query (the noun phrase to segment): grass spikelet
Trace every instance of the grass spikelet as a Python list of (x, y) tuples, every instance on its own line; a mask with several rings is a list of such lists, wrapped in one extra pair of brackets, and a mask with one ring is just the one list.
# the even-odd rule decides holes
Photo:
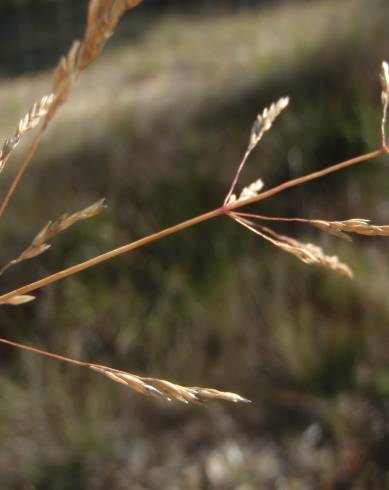
[(239, 212), (235, 212), (234, 215), (243, 218), (248, 218), (255, 221), (267, 221), (290, 222), (297, 222), (312, 225), (324, 231), (344, 240), (351, 241), (351, 237), (346, 233), (353, 233), (368, 236), (389, 236), (389, 225), (371, 225), (370, 220), (357, 218), (339, 221), (331, 221), (314, 219), (296, 218), (272, 217), (251, 213)]
[(92, 0), (89, 5), (88, 13), (87, 26), (83, 42), (80, 49), (79, 68), (81, 71), (98, 56), (103, 48), (106, 42), (112, 34), (122, 16), (129, 10), (140, 4), (144, 0)]
[[(243, 157), (239, 164), (230, 188), (224, 200), (224, 205), (230, 204), (238, 199), (233, 194), (241, 173), (250, 155), (262, 138), (265, 133), (270, 130), (275, 120), (288, 105), (289, 101), (289, 97), (282, 97), (276, 102), (271, 104), (269, 108), (265, 108), (257, 117), (251, 130), (249, 144)], [(259, 178), (256, 182), (262, 182)], [(240, 200), (244, 198), (240, 197), (238, 200)], [(256, 195), (258, 190), (253, 194)], [(248, 196), (244, 197), (248, 199)]]
[(259, 143), (265, 133), (270, 130), (275, 120), (288, 105), (289, 103), (289, 97), (282, 97), (276, 102), (271, 104), (269, 108), (265, 108), (261, 114), (258, 114), (251, 131), (250, 140), (249, 146), (253, 148)]
[(381, 69), (380, 78), (382, 88), (381, 97), (381, 101), (383, 109), (382, 116), (381, 125), (382, 147), (386, 147), (386, 134), (385, 127), (386, 123), (387, 113), (389, 102), (389, 66), (387, 62), (383, 61), (381, 65)]
[(93, 217), (102, 211), (106, 207), (104, 203), (105, 199), (102, 199), (82, 210), (69, 215), (68, 213), (53, 221), (48, 222), (45, 226), (36, 236), (28, 247), (15, 259), (6, 264), (0, 271), (0, 275), (4, 273), (9, 268), (25, 260), (31, 259), (40, 255), (52, 246), (47, 242), (60, 233), (79, 221)]
[(168, 401), (175, 400), (185, 403), (200, 403), (215, 399), (227, 401), (235, 403), (250, 403), (250, 401), (234, 393), (224, 392), (211, 388), (189, 387), (182, 386), (165, 380), (147, 377), (143, 377), (115, 369), (109, 367), (77, 360), (58, 354), (50, 352), (6, 339), (0, 337), (0, 342), (14, 347), (74, 365), (90, 369), (103, 375), (116, 383), (122, 384), (131, 389), (145, 396), (155, 397), (164, 399)]
[(331, 270), (349, 278), (353, 278), (353, 273), (349, 266), (341, 262), (337, 256), (327, 256), (320, 247), (311, 243), (303, 243), (289, 237), (278, 234), (271, 229), (260, 226), (259, 230), (254, 223), (242, 218), (235, 214), (231, 213), (231, 217), (240, 224), (284, 251), (293, 255), (305, 264), (312, 265), (316, 265)]
[(261, 178), (256, 180), (247, 186), (243, 188), (238, 198), (235, 194), (231, 194), (231, 195), (228, 201), (228, 204), (233, 202), (240, 201), (256, 196), (262, 190), (264, 186), (264, 183)]
[(224, 392), (209, 388), (189, 387), (182, 386), (165, 380), (147, 377), (143, 377), (99, 365), (91, 364), (89, 368), (98, 372), (118, 383), (123, 384), (143, 395), (162, 398), (170, 401), (175, 400), (185, 403), (202, 403), (214, 399), (218, 399), (238, 403), (249, 403), (250, 401), (234, 393)]
[(47, 114), (55, 96), (51, 94), (49, 95), (43, 96), (39, 102), (33, 104), (33, 105), (25, 116), (21, 119), (13, 136), (6, 139), (0, 152), (0, 173), (2, 172), (9, 157), (12, 152), (17, 146), (25, 134), (37, 126), (42, 118)]
[(7, 300), (3, 301), (0, 302), (0, 304), (7, 304), (16, 306), (30, 302), (34, 300), (35, 300), (35, 296), (29, 295), (17, 295)]
[(313, 220), (309, 220), (312, 224), (321, 229), (328, 232), (339, 236), (340, 233), (350, 239), (345, 233), (352, 233), (369, 236), (389, 236), (389, 225), (370, 225), (370, 220), (357, 218), (341, 221), (333, 221)]

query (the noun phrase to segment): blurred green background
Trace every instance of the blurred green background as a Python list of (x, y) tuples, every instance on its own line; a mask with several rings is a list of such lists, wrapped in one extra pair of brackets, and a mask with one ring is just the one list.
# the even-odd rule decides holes
[[(224, 218), (195, 227), (39, 291), (37, 301), (21, 307), (3, 306), (0, 312), (1, 336), (74, 357), (128, 371), (170, 379), (182, 384), (210, 386), (240, 393), (254, 401), (249, 407), (214, 403), (206, 407), (189, 407), (146, 399), (93, 373), (1, 346), (0, 405), (0, 490), (200, 489), (233, 490), (270, 489), (389, 489), (389, 275), (388, 242), (385, 238), (356, 238), (349, 244), (299, 225), (276, 227), (304, 241), (313, 241), (351, 265), (356, 275), (354, 282), (300, 263)], [(78, 210), (105, 195), (109, 208), (100, 216), (75, 226), (55, 240), (47, 254), (13, 268), (1, 278), (4, 292), (107, 250), (216, 207), (221, 202), (244, 150), (255, 114), (280, 96), (290, 95), (292, 103), (256, 151), (242, 177), (241, 186), (261, 176), (267, 187), (380, 146), (380, 108), (378, 71), (382, 59), (389, 59), (389, 3), (385, 0), (243, 1), (160, 2), (151, 0), (126, 16), (101, 57), (87, 70), (49, 131), (2, 221), (1, 263), (14, 258), (49, 219)], [(82, 34), (87, 1), (4, 1), (0, 2), (0, 137), (9, 136), (30, 104), (49, 91), (52, 69), (73, 38)], [(370, 218), (377, 223), (389, 223), (387, 157), (286, 192), (254, 207), (263, 214), (329, 219)], [(3, 196), (31, 140), (26, 137), (1, 176), (0, 191)]]

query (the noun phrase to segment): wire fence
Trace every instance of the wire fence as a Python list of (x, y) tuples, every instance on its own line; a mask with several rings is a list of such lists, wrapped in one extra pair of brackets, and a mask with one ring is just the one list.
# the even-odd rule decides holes
[(53, 64), (67, 49), (72, 39), (81, 35), (84, 27), (87, 0), (77, 2), (65, 0), (38, 6), (34, 0), (30, 0), (16, 4), (0, 12), (0, 76), (19, 75), (43, 69)]
[[(61, 55), (65, 53), (73, 39), (81, 36), (84, 29), (88, 0), (0, 0), (0, 77), (26, 74), (53, 66)], [(219, 8), (238, 9), (296, 0), (216, 0), (152, 0), (147, 0), (133, 22), (129, 21), (126, 34), (136, 38), (153, 24), (144, 20), (155, 20), (161, 11), (172, 9), (186, 11), (200, 8), (208, 12)]]

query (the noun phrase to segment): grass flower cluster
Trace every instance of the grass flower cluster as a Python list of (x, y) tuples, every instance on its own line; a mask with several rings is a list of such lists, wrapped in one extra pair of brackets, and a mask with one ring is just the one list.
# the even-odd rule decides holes
[[(382, 88), (381, 147), (373, 151), (335, 164), (318, 171), (283, 182), (266, 190), (262, 177), (247, 185), (240, 192), (236, 191), (242, 173), (250, 157), (257, 146), (289, 104), (289, 97), (283, 97), (260, 112), (255, 121), (248, 139), (248, 145), (238, 166), (222, 204), (214, 209), (137, 240), (118, 247), (3, 294), (0, 297), (0, 304), (21, 305), (35, 299), (30, 293), (121, 255), (206, 221), (224, 216), (280, 249), (294, 256), (305, 264), (318, 266), (349, 278), (353, 277), (353, 269), (336, 256), (329, 255), (316, 244), (301, 242), (294, 238), (280, 234), (263, 223), (293, 221), (309, 225), (342, 239), (351, 240), (350, 235), (389, 236), (389, 225), (374, 225), (366, 218), (347, 218), (343, 220), (325, 220), (320, 217), (312, 219), (265, 216), (252, 212), (242, 212), (241, 208), (257, 203), (286, 190), (389, 153), (385, 132), (389, 97), (389, 70), (387, 62), (382, 62), (380, 77)], [(40, 126), (27, 155), (0, 206), (0, 216), (4, 214), (26, 170), (33, 158), (47, 128), (53, 121), (59, 109), (66, 101), (82, 73), (100, 53), (125, 13), (141, 4), (143, 0), (90, 0), (85, 35), (81, 41), (75, 41), (66, 56), (61, 59), (54, 73), (51, 92), (36, 103), (19, 123), (14, 136), (6, 140), (0, 153), (0, 172), (23, 136), (29, 131)], [(140, 376), (109, 367), (70, 358), (5, 339), (0, 339), (2, 343), (95, 371), (113, 381), (124, 385), (144, 395), (189, 403), (200, 403), (215, 399), (230, 401), (236, 403), (249, 401), (239, 395), (210, 388), (184, 387), (166, 380)], [(32, 259), (45, 252), (50, 246), (49, 241), (79, 221), (96, 216), (105, 206), (103, 198), (94, 204), (80, 211), (64, 215), (46, 225), (20, 254), (2, 267), (0, 274), (27, 259)]]

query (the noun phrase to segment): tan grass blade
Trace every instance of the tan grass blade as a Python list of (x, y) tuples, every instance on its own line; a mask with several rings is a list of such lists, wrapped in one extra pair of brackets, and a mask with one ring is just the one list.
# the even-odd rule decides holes
[[(269, 130), (276, 119), (280, 114), (289, 104), (289, 97), (282, 97), (276, 102), (271, 104), (269, 108), (265, 108), (257, 117), (251, 131), (249, 144), (235, 174), (230, 188), (224, 200), (224, 205), (226, 205), (237, 200), (236, 196), (233, 194), (241, 173), (250, 155), (262, 138), (265, 133)], [(259, 178), (256, 182), (260, 182)]]
[(202, 403), (212, 399), (219, 399), (236, 403), (249, 403), (250, 401), (234, 393), (224, 392), (209, 388), (189, 387), (181, 386), (166, 380), (139, 376), (103, 366), (91, 364), (89, 367), (116, 382), (124, 385), (144, 395), (162, 398), (168, 400), (177, 400), (184, 403)]
[(17, 146), (25, 134), (36, 127), (44, 116), (46, 116), (53, 101), (55, 95), (51, 94), (45, 96), (38, 102), (33, 105), (28, 112), (19, 122), (17, 129), (12, 137), (6, 139), (0, 152), (0, 173), (2, 172), (9, 157), (12, 152)]
[(56, 220), (49, 222), (36, 236), (28, 247), (15, 259), (6, 264), (0, 271), (0, 275), (4, 273), (9, 268), (21, 262), (35, 257), (45, 252), (51, 245), (47, 242), (60, 233), (79, 221), (93, 217), (102, 211), (106, 207), (104, 203), (105, 199), (102, 199), (82, 210), (69, 215), (66, 213)]
[(349, 266), (339, 261), (338, 256), (327, 256), (320, 247), (311, 243), (303, 243), (289, 237), (278, 234), (272, 230), (261, 226), (259, 230), (252, 222), (231, 213), (231, 217), (240, 224), (263, 238), (284, 251), (293, 255), (305, 264), (314, 265), (329, 269), (342, 275), (351, 278), (354, 276)]

